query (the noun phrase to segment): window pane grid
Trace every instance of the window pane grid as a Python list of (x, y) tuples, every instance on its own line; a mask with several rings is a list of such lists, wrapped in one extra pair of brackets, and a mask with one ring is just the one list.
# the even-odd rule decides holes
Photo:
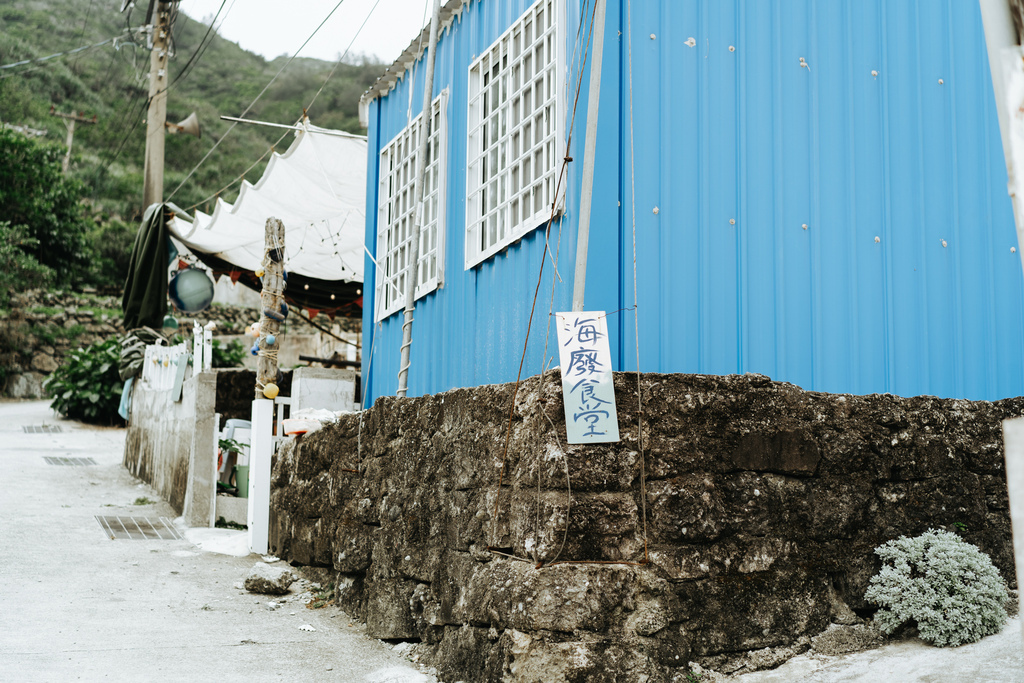
[(558, 164), (553, 153), (559, 141), (558, 103), (559, 89), (558, 39), (554, 0), (539, 0), (470, 67), (468, 121), (470, 131), (468, 149), (466, 266), (471, 267), (543, 223), (551, 211)]
[[(382, 319), (405, 307), (405, 289), (412, 270), (413, 233), (416, 209), (415, 180), (420, 139), (424, 118), (421, 113), (381, 151), (381, 179), (379, 197), (377, 293), (377, 320)], [(447, 97), (446, 90), (433, 101), (427, 125), (428, 136), (423, 211), (420, 235), (420, 252), (416, 272), (416, 299), (437, 288), (441, 278), (443, 239), (443, 222), (445, 173), (443, 156), (445, 148), (446, 118), (444, 114)]]

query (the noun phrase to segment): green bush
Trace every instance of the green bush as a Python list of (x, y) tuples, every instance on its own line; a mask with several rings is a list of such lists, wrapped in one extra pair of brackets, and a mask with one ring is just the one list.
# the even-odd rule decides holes
[[(91, 255), (89, 271), (89, 280), (93, 286), (106, 290), (123, 288), (128, 275), (130, 260), (138, 227), (117, 219), (108, 219), (107, 221), (94, 226), (87, 235), (91, 248)], [(122, 313), (118, 309), (117, 316)]]
[(81, 201), (84, 190), (81, 183), (64, 175), (61, 166), (63, 153), (59, 145), (30, 139), (11, 130), (0, 129), (0, 196), (0, 216), (23, 236), (17, 248), (38, 263), (51, 269), (57, 284), (75, 282), (88, 266), (88, 246), (86, 235), (89, 225), (84, 206)]
[(10, 300), (10, 294), (35, 287), (47, 286), (54, 281), (54, 270), (40, 263), (31, 251), (38, 246), (38, 240), (30, 236), (26, 227), (22, 225), (13, 226), (7, 221), (0, 221), (0, 261), (4, 266), (0, 271), (0, 305), (6, 305)]
[(67, 417), (93, 423), (114, 424), (122, 420), (117, 412), (122, 391), (122, 383), (118, 371), (120, 345), (115, 337), (66, 354), (62, 365), (49, 376), (44, 385), (47, 394), (53, 398), (51, 407)]
[(976, 641), (1001, 630), (1007, 618), (1004, 606), (1008, 598), (1006, 585), (987, 555), (952, 532), (932, 529), (915, 538), (901, 537), (876, 548), (875, 552), (883, 561), (882, 569), (871, 581), (865, 596), (867, 600), (883, 607), (875, 614), (875, 622), (883, 633), (888, 634), (910, 620), (915, 621), (922, 639), (937, 646), (955, 646)]
[(212, 368), (233, 368), (242, 366), (247, 350), (238, 340), (233, 340), (225, 346), (221, 345), (220, 340), (212, 340)]

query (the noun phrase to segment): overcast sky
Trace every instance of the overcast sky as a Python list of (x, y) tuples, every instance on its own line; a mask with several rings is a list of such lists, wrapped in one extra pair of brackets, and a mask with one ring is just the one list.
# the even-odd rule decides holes
[[(376, 2), (376, 8), (352, 46), (350, 54), (374, 55), (388, 64), (393, 62), (424, 26), (425, 6), (429, 0), (343, 0), (337, 10), (299, 55), (333, 61), (348, 47)], [(228, 0), (218, 21), (218, 33), (226, 39), (236, 42), (244, 49), (260, 54), (269, 59), (285, 54), (292, 55), (326, 17), (339, 0), (305, 0), (299, 4), (280, 0)], [(221, 4), (221, 0), (181, 0), (180, 11), (197, 20), (212, 19)]]

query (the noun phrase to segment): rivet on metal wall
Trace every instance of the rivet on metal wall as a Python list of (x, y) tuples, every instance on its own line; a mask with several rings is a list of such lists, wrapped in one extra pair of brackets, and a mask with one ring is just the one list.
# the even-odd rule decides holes
[(944, 84), (944, 80), (940, 78), (937, 83), (941, 85)]
[(656, 39), (656, 35), (654, 33), (650, 34), (650, 36), (651, 41)]
[(659, 215), (659, 207), (655, 206), (653, 209), (653, 214), (657, 215), (658, 213)]
[(808, 225), (805, 223), (801, 226), (803, 230), (807, 230), (808, 229)]
[(942, 238), (941, 243), (942, 247), (945, 248), (947, 247), (947, 241), (943, 239)]
[(734, 225), (736, 224), (736, 220), (734, 219), (730, 219), (729, 221), (730, 225)]
[(879, 74), (880, 73), (876, 70), (872, 70), (871, 73), (872, 76), (876, 78)]
[(731, 52), (735, 52), (735, 46), (729, 46), (729, 51)]
[(696, 46), (696, 42), (695, 38), (691, 36), (685, 42), (686, 45), (692, 48)]
[(804, 57), (800, 57), (799, 59), (801, 68), (808, 68), (809, 70), (809, 66), (806, 61)]
[(876, 244), (877, 243), (880, 243), (880, 238), (879, 236), (875, 236), (874, 240)]
[(1016, 253), (1016, 249), (1015, 247), (1011, 247), (1010, 252), (1012, 253)]

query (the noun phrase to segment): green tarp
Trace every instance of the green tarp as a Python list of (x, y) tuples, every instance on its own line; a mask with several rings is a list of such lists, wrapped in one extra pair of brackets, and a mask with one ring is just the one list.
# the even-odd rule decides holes
[(185, 215), (183, 211), (172, 204), (152, 204), (146, 210), (134, 244), (122, 301), (125, 329), (129, 330), (145, 326), (161, 330), (167, 309), (168, 271), (171, 245), (166, 222), (175, 214)]

